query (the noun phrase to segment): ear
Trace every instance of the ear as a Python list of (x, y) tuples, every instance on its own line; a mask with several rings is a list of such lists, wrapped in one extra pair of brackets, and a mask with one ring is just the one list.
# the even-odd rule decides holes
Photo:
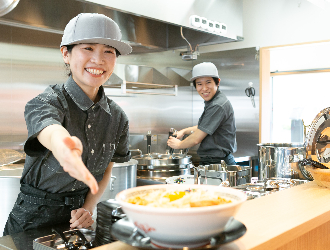
[(219, 77), (219, 80), (218, 87), (220, 84), (221, 79)]
[(60, 49), (60, 50), (62, 54), (63, 59), (66, 64), (69, 64), (69, 53), (66, 46), (62, 46)]

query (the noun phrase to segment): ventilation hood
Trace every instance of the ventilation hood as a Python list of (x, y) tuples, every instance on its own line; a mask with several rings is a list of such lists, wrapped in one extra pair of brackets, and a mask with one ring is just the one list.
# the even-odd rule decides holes
[[(82, 12), (101, 13), (107, 15), (117, 22), (122, 31), (124, 41), (128, 42), (133, 48), (133, 54), (156, 52), (175, 49), (187, 48), (187, 43), (182, 37), (180, 31), (180, 26), (132, 14), (122, 12), (97, 4), (85, 1), (69, 0), (58, 0), (54, 1), (36, 0), (25, 0), (19, 2), (15, 9), (0, 18), (0, 31), (1, 33), (0, 42), (22, 44), (46, 47), (59, 48), (64, 28), (70, 19)], [(206, 45), (240, 41), (242, 37), (228, 37), (189, 28), (183, 28), (184, 37), (188, 40), (192, 47)]]
[(131, 65), (117, 64), (115, 70), (112, 74), (108, 81), (103, 85), (106, 88), (120, 88), (122, 91), (122, 93), (142, 94), (177, 95), (177, 86), (190, 86), (190, 82), (184, 77), (171, 68), (166, 68), (166, 76), (155, 68), (135, 65)]

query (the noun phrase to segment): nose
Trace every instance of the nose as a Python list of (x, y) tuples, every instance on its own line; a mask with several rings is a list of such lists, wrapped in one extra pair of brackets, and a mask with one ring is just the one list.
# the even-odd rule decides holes
[(100, 51), (95, 50), (91, 59), (91, 62), (98, 64), (103, 64), (104, 62), (104, 54), (102, 50), (102, 52)]
[(202, 90), (206, 90), (207, 89), (207, 85), (205, 84), (202, 85)]

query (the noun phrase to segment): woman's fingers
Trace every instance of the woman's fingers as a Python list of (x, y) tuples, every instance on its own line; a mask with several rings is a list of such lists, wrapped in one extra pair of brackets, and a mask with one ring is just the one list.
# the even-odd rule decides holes
[(91, 191), (92, 194), (96, 194), (98, 191), (98, 185), (96, 180), (92, 174), (89, 171), (81, 160), (82, 148), (80, 141), (74, 137), (70, 138), (71, 137), (66, 137), (63, 141), (64, 143), (72, 152), (65, 163), (62, 163), (62, 168), (63, 166), (64, 171), (68, 172), (71, 176), (83, 182), (90, 187)]
[(92, 216), (89, 211), (83, 208), (78, 208), (80, 209), (74, 210), (71, 213), (70, 227), (73, 228), (86, 228), (90, 226), (94, 223)]

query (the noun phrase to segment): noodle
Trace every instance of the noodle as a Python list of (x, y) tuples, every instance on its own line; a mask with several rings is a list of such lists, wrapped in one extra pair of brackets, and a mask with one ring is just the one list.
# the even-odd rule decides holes
[(210, 206), (222, 204), (231, 203), (231, 201), (226, 199), (222, 198), (214, 192), (209, 192), (202, 190), (191, 189), (193, 190), (177, 191), (167, 191), (159, 190), (141, 194), (135, 195), (127, 199), (126, 202), (134, 204), (153, 207), (172, 208), (180, 208), (197, 207)]

